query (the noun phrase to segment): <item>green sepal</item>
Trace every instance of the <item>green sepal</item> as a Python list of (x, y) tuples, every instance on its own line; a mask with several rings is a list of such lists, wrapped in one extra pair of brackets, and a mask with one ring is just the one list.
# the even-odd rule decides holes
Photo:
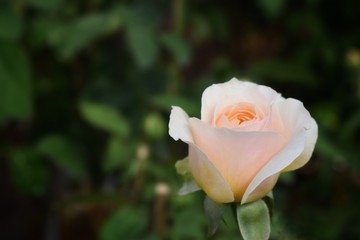
[(189, 167), (189, 159), (190, 158), (186, 157), (180, 160), (176, 161), (175, 166), (176, 170), (178, 174), (185, 178), (191, 178), (191, 175)]
[(189, 160), (187, 156), (185, 159), (179, 160), (175, 163), (175, 167), (178, 174), (181, 175), (184, 180), (184, 184), (183, 185), (178, 192), (179, 195), (184, 195), (197, 191), (201, 189), (194, 180), (190, 171), (189, 164)]
[(266, 204), (269, 210), (270, 215), (270, 219), (272, 219), (274, 210), (274, 200), (272, 191), (270, 192), (266, 195), (266, 196), (262, 198), (263, 200)]
[(202, 189), (197, 185), (198, 184), (194, 181), (192, 180), (190, 181), (185, 181), (180, 189), (179, 188), (178, 194), (181, 195), (186, 195), (193, 192), (200, 190)]
[(242, 204), (237, 204), (237, 219), (239, 228), (241, 233), (244, 240), (264, 240), (269, 239), (271, 230), (270, 213), (267, 205), (264, 200), (261, 199), (256, 201), (248, 203), (241, 205)]
[(226, 208), (227, 205), (223, 204), (220, 204), (215, 202), (206, 196), (204, 200), (204, 207), (205, 213), (209, 223), (209, 227), (208, 234), (209, 237), (213, 236), (216, 232), (222, 219), (225, 212)]

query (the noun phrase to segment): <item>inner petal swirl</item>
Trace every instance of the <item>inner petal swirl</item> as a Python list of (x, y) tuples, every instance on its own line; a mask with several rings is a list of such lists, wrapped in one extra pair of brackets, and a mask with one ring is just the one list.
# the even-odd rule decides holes
[(252, 120), (256, 118), (256, 113), (253, 106), (249, 104), (241, 104), (241, 106), (235, 105), (237, 106), (233, 106), (230, 110), (231, 111), (225, 114), (225, 115), (228, 119), (230, 123), (231, 123), (235, 126), (242, 124), (244, 122)]
[(263, 118), (262, 114), (257, 110), (253, 104), (245, 102), (239, 102), (241, 103), (234, 104), (226, 108), (225, 108), (223, 112), (217, 116), (216, 122), (216, 126), (219, 127), (235, 127), (235, 128), (253, 123), (255, 121), (261, 120)]

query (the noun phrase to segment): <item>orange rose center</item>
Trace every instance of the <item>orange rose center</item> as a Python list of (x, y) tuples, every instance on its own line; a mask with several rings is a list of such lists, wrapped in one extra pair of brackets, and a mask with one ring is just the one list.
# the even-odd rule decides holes
[(253, 105), (248, 103), (240, 103), (233, 105), (225, 110), (217, 119), (216, 125), (219, 127), (223, 126), (223, 121), (224, 117), (226, 118), (229, 123), (235, 127), (236, 127), (246, 122), (259, 118), (255, 109)]
[(239, 125), (244, 122), (254, 119), (256, 115), (255, 113), (250, 111), (245, 110), (237, 113), (230, 117), (229, 116), (229, 121), (234, 125)]

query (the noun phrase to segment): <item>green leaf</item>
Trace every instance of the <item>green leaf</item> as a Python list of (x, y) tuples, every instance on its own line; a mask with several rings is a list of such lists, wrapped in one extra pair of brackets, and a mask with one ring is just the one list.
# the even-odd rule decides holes
[(109, 217), (101, 228), (100, 237), (101, 240), (109, 240), (130, 239), (141, 239), (147, 226), (148, 222), (148, 217), (145, 212), (138, 209), (127, 207), (121, 207), (113, 214)]
[(134, 153), (135, 151), (135, 145), (133, 144), (129, 144), (129, 142), (126, 142), (122, 139), (118, 137), (114, 136), (115, 137), (112, 137), (108, 140), (107, 147), (102, 165), (103, 170), (106, 171), (110, 171), (118, 169), (123, 166), (129, 165), (128, 164), (131, 159), (130, 159)]
[(205, 213), (207, 217), (209, 223), (209, 227), (208, 236), (213, 236), (217, 230), (221, 220), (222, 220), (224, 214), (226, 209), (226, 205), (224, 204), (219, 204), (213, 201), (209, 198), (206, 195), (204, 202), (204, 207)]
[(248, 203), (242, 205), (237, 203), (237, 217), (239, 228), (244, 240), (264, 240), (269, 239), (271, 229), (270, 214), (267, 206), (265, 202), (261, 199), (254, 202)]
[(120, 113), (110, 106), (98, 103), (84, 102), (80, 104), (80, 110), (85, 120), (96, 127), (109, 132), (109, 133), (114, 134), (120, 137), (126, 137), (129, 133), (129, 126), (127, 121), (123, 117)]
[(130, 53), (133, 57), (137, 65), (141, 68), (146, 69), (153, 65), (157, 59), (159, 54), (159, 46), (157, 33), (150, 20), (145, 18), (141, 15), (135, 10), (131, 9), (127, 13), (125, 29), (126, 42), (130, 49)]
[(190, 50), (188, 45), (181, 36), (179, 36), (175, 34), (164, 34), (161, 39), (164, 45), (172, 55), (175, 60), (181, 65), (184, 65), (188, 63), (190, 58)]
[[(272, 218), (274, 209), (274, 200), (272, 191), (270, 192), (264, 197), (262, 199), (266, 204), (269, 211), (270, 216), (270, 220)], [(284, 175), (283, 173), (282, 175)]]
[(0, 124), (9, 119), (26, 120), (30, 119), (33, 113), (33, 93), (32, 82), (29, 63), (23, 51), (17, 46), (11, 43), (0, 41)]
[(103, 15), (96, 13), (79, 18), (76, 22), (70, 24), (67, 29), (65, 29), (66, 33), (65, 37), (61, 42), (61, 50), (60, 54), (63, 59), (68, 59), (72, 57), (76, 53), (90, 44), (96, 37), (100, 36), (104, 32), (105, 24), (105, 18)]
[(19, 148), (10, 154), (8, 160), (9, 168), (11, 172), (11, 177), (16, 186), (24, 192), (37, 196), (41, 196), (45, 194), (48, 181), (48, 174), (47, 167), (40, 157), (35, 152), (30, 149), (21, 149)]
[(284, 7), (286, 0), (257, 0), (257, 2), (259, 6), (265, 14), (266, 16), (270, 18), (274, 18), (278, 16)]
[(62, 168), (69, 173), (76, 177), (83, 177), (86, 173), (86, 168), (84, 164), (84, 161), (79, 152), (71, 142), (66, 138), (60, 135), (49, 135), (40, 140), (36, 145), (36, 149), (39, 153), (44, 155), (48, 157), (57, 165)]
[(21, 19), (21, 17), (17, 15), (15, 11), (10, 6), (4, 5), (6, 6), (0, 5), (0, 39), (4, 40), (13, 41), (18, 40), (22, 32), (23, 25)]
[(114, 4), (109, 12), (106, 13), (106, 27), (105, 32), (111, 33), (120, 29), (121, 29), (124, 24), (126, 16), (127, 8), (122, 4)]
[(199, 204), (194, 204), (197, 202), (191, 201), (188, 205), (181, 208), (177, 208), (178, 210), (173, 213), (175, 217), (173, 218), (173, 222), (171, 225), (169, 237), (168, 239), (195, 239), (193, 240), (207, 239), (204, 230), (207, 224), (206, 219), (203, 213), (203, 211), (199, 206)]
[(97, 39), (115, 31), (121, 27), (124, 19), (124, 10), (120, 5), (115, 7), (109, 12), (99, 13), (93, 13), (82, 16), (70, 22), (64, 23), (46, 23), (38, 24), (38, 27), (43, 27), (49, 25), (53, 27), (46, 29), (47, 42), (52, 46), (56, 48), (59, 57), (63, 60), (69, 59), (85, 48), (92, 44)]

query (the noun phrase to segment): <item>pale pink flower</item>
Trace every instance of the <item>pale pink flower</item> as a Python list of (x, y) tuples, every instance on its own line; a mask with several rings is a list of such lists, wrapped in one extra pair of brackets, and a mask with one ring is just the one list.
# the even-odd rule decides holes
[(268, 87), (245, 81), (240, 81), (234, 78), (225, 83), (212, 85), (205, 90), (202, 97), (201, 119), (191, 118), (179, 107), (173, 107), (170, 117), (169, 126), (169, 135), (176, 140), (181, 140), (189, 145), (189, 164), (191, 173), (197, 184), (213, 201), (220, 203), (237, 202), (246, 203), (262, 198), (271, 191), (278, 179), (280, 173), (297, 169), (303, 166), (311, 157), (317, 137), (317, 124), (300, 101), (290, 98), (285, 99), (279, 93)]

